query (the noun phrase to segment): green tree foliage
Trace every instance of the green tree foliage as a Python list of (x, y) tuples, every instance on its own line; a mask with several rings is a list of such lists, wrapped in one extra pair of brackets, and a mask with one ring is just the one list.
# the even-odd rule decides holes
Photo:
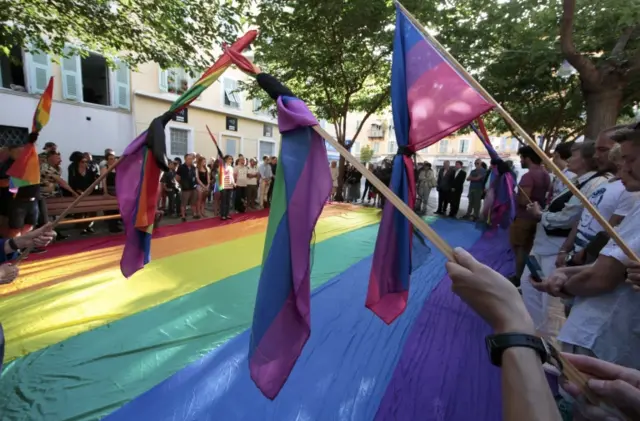
[[(530, 135), (536, 134), (545, 136), (545, 149), (551, 150), (558, 139), (570, 139), (584, 133), (588, 137), (594, 138), (600, 130), (615, 123), (619, 114), (629, 115), (633, 105), (640, 100), (640, 0), (578, 0), (576, 5), (574, 0), (459, 0), (455, 2), (429, 2), (433, 8), (425, 25), (438, 31), (438, 38), (449, 50), (513, 116)], [(559, 77), (558, 70), (565, 59), (580, 73), (566, 78)], [(499, 117), (492, 115), (488, 118), (492, 130), (501, 131), (509, 129)]]
[(362, 163), (366, 163), (370, 162), (373, 157), (374, 153), (373, 149), (370, 146), (366, 145), (361, 148), (360, 153), (360, 160)]
[(238, 17), (245, 1), (171, 0), (59, 0), (54, 1), (36, 0), (0, 0), (0, 54), (8, 55), (11, 46), (20, 45), (56, 56), (63, 55), (66, 43), (73, 42), (74, 46), (70, 52), (86, 53), (92, 51), (103, 54), (108, 58), (118, 57), (134, 67), (138, 64), (153, 61), (166, 68), (173, 65), (188, 68), (204, 68), (213, 62), (211, 47), (236, 38), (241, 23)]
[[(627, 118), (640, 100), (640, 0), (452, 0), (403, 1), (403, 3), (515, 118), (529, 135), (543, 135), (545, 150), (552, 150), (556, 142), (575, 138), (583, 134), (593, 139), (600, 130), (615, 123), (618, 118)], [(388, 105), (393, 28), (395, 11), (391, 0), (354, 0), (347, 2), (312, 0), (276, 0), (260, 4), (255, 21), (263, 31), (256, 57), (260, 64), (289, 84), (296, 94), (306, 100), (320, 118), (325, 118), (334, 124), (339, 142), (344, 142), (347, 112), (360, 111), (368, 115)], [(504, 132), (510, 129), (495, 112), (485, 118), (493, 132)], [(565, 59), (577, 70), (576, 74), (563, 77), (559, 72)]]
[[(255, 22), (262, 32), (256, 44), (256, 62), (268, 72), (285, 82), (297, 96), (306, 101), (318, 117), (325, 119), (333, 124), (339, 142), (344, 145), (348, 112), (360, 111), (365, 114), (353, 140), (355, 141), (371, 114), (389, 105), (391, 52), (393, 34), (394, 8), (391, 0), (360, 0), (338, 1), (312, 0), (274, 0), (259, 3)], [(341, 158), (338, 194), (340, 199), (344, 170), (344, 160)], [(254, 84), (250, 92), (251, 96), (261, 96)], [(411, 0), (410, 4), (420, 4), (419, 0)], [(262, 104), (270, 105), (266, 99)]]

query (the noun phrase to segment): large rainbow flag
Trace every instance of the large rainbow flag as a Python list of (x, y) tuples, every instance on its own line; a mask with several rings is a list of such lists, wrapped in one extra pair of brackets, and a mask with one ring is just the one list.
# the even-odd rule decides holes
[[(3, 421), (34, 420), (151, 420), (155, 421), (234, 420), (405, 420), (492, 421), (501, 419), (500, 370), (491, 365), (483, 345), (490, 328), (453, 294), (444, 267), (445, 258), (434, 247), (415, 272), (406, 310), (390, 327), (363, 306), (380, 218), (379, 210), (343, 205), (326, 206), (316, 226), (311, 255), (311, 335), (286, 383), (274, 402), (264, 397), (250, 378), (248, 356), (252, 320), (267, 225), (267, 211), (245, 214), (227, 222), (211, 219), (157, 227), (153, 240), (154, 260), (127, 280), (120, 274), (119, 263), (124, 241), (124, 235), (85, 239), (53, 245), (47, 254), (33, 256), (21, 266), (21, 277), (13, 284), (0, 286), (0, 318), (3, 322), (6, 343), (5, 364), (0, 381), (0, 411)], [(431, 218), (426, 221), (452, 245), (471, 249), (475, 256), (505, 274), (513, 270), (506, 239), (499, 233), (480, 233), (471, 223)]]

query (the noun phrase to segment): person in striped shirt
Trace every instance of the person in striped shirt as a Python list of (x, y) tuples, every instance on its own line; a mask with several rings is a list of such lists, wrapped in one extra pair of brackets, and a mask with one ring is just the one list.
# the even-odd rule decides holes
[(227, 154), (224, 158), (225, 166), (224, 164), (223, 179), (220, 184), (221, 194), (221, 220), (228, 220), (232, 218), (229, 215), (231, 207), (231, 203), (232, 195), (235, 184), (233, 162), (233, 157)]

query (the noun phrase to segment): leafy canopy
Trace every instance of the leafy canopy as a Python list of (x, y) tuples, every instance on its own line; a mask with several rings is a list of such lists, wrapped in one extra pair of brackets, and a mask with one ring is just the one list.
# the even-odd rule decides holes
[[(551, 149), (555, 139), (573, 137), (580, 134), (587, 124), (587, 110), (585, 106), (585, 87), (578, 75), (562, 79), (557, 73), (565, 58), (560, 46), (560, 24), (563, 13), (563, 0), (458, 0), (454, 2), (428, 2), (432, 10), (424, 24), (438, 32), (438, 38), (449, 50), (513, 116), (529, 134), (544, 135), (546, 149)], [(577, 49), (598, 67), (611, 62), (614, 47), (628, 28), (636, 28), (622, 52), (617, 67), (626, 73), (634, 60), (640, 59), (640, 0), (578, 0), (573, 28), (573, 37)], [(627, 116), (640, 95), (637, 73), (629, 72), (620, 111)], [(508, 129), (500, 118), (493, 116), (489, 120), (491, 129), (502, 133)]]
[(86, 53), (92, 51), (100, 53), (109, 58), (118, 57), (134, 67), (138, 64), (153, 61), (165, 68), (173, 66), (204, 68), (212, 63), (212, 48), (224, 41), (232, 41), (237, 35), (241, 23), (239, 16), (245, 1), (217, 0), (68, 0), (46, 1), (42, 0), (0, 0), (0, 54), (9, 55), (11, 46), (20, 45), (56, 56), (63, 55), (66, 42), (74, 42), (74, 47), (67, 54), (74, 52)]
[(361, 148), (360, 153), (360, 160), (362, 163), (366, 163), (370, 162), (373, 157), (374, 153), (373, 149), (368, 145), (366, 145)]
[[(256, 60), (264, 69), (284, 82), (311, 107), (318, 117), (326, 119), (334, 124), (339, 142), (344, 142), (345, 138), (347, 112), (365, 112), (365, 121), (373, 113), (389, 104), (389, 82), (394, 16), (393, 2), (389, 0), (351, 0), (346, 2), (315, 0), (276, 0), (260, 3), (254, 20), (262, 33), (256, 44)], [(249, 88), (251, 96), (261, 96), (254, 86)]]

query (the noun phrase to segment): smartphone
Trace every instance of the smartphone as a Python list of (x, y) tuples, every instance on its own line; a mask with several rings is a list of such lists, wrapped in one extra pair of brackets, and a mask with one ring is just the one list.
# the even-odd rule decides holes
[(532, 279), (537, 282), (542, 282), (545, 276), (537, 259), (533, 256), (528, 256), (526, 263), (527, 267), (530, 271)]

